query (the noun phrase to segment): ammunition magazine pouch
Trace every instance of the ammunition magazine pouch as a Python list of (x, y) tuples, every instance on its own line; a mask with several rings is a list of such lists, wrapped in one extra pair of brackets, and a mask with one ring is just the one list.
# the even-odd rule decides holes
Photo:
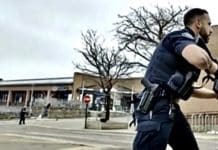
[(184, 100), (188, 100), (188, 99), (191, 95), (193, 91), (193, 86), (192, 86), (195, 80), (196, 76), (196, 74), (195, 73), (190, 71), (191, 72), (188, 72), (185, 76), (182, 74), (178, 72), (177, 72), (173, 75), (172, 76), (168, 82), (167, 84), (170, 89), (171, 90), (180, 98)]

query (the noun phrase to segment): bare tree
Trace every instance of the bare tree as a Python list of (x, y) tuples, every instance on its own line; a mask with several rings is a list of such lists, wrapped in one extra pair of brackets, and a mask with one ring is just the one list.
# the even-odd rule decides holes
[(183, 13), (189, 8), (187, 7), (183, 8), (179, 7), (176, 10), (172, 5), (168, 8), (162, 8), (155, 6), (155, 11), (153, 12), (148, 10), (144, 7), (140, 7), (137, 9), (131, 9), (131, 12), (127, 15), (117, 15), (120, 20), (119, 22), (115, 23), (116, 34), (114, 35), (119, 39), (120, 49), (125, 50), (132, 53), (140, 59), (140, 60), (135, 63), (142, 67), (146, 68), (149, 61), (152, 55), (154, 49), (165, 35), (167, 33), (173, 30), (182, 26), (182, 21)]
[(120, 50), (112, 48), (110, 49), (104, 46), (104, 40), (102, 40), (102, 36), (99, 36), (96, 31), (92, 30), (87, 30), (86, 34), (82, 33), (82, 37), (83, 45), (86, 46), (82, 49), (77, 49), (78, 52), (82, 54), (82, 55), (85, 59), (87, 65), (82, 65), (74, 62), (74, 65), (79, 69), (85, 72), (93, 74), (98, 76), (98, 80), (95, 81), (103, 90), (106, 96), (105, 101), (106, 111), (106, 115), (104, 119), (101, 121), (105, 121), (109, 120), (110, 116), (110, 93), (113, 86), (117, 81), (118, 78), (122, 77), (127, 76), (133, 73), (133, 65), (129, 63), (127, 58), (126, 58), (124, 54), (123, 56)]

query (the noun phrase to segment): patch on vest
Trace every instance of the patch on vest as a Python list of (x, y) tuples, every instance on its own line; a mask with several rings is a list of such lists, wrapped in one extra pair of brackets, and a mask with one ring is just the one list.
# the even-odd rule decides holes
[(182, 36), (187, 38), (190, 39), (195, 40), (195, 38), (189, 33), (187, 32), (185, 32), (181, 34)]

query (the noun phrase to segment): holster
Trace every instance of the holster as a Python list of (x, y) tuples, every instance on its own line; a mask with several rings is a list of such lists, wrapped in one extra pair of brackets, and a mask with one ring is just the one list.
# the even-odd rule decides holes
[(155, 103), (156, 98), (154, 97), (157, 97), (159, 93), (158, 90), (159, 92), (159, 87), (160, 86), (156, 85), (152, 88), (145, 88), (145, 89), (142, 94), (140, 100), (140, 102), (137, 108), (137, 110), (143, 113), (147, 113), (151, 110)]

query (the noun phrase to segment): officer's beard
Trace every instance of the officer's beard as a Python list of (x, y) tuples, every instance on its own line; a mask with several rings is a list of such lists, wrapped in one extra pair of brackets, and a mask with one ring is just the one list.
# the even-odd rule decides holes
[(205, 43), (208, 43), (209, 41), (209, 36), (207, 35), (202, 35), (204, 36), (201, 35), (202, 38)]
[(201, 29), (199, 33), (199, 34), (205, 43), (208, 43), (209, 41), (209, 39), (210, 35), (203, 29)]

